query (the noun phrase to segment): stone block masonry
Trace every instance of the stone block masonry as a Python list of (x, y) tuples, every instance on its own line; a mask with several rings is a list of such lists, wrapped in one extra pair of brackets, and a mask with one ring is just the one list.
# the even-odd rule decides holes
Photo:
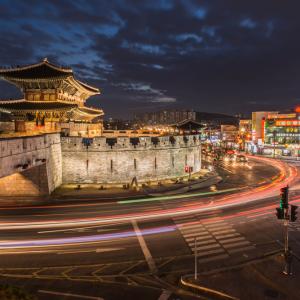
[(129, 137), (101, 137), (93, 138), (71, 137), (62, 137), (57, 133), (48, 133), (48, 134), (0, 139), (0, 196), (36, 196), (47, 195), (63, 183), (67, 184), (72, 183), (129, 184), (133, 181), (140, 183), (176, 178), (186, 175), (185, 167), (192, 167), (192, 173), (200, 171), (201, 167), (201, 148), (199, 136)]
[(133, 138), (125, 137), (113, 138), (99, 137), (91, 139), (84, 139), (76, 137), (67, 137), (61, 139), (62, 153), (62, 181), (64, 184), (71, 183), (87, 183), (120, 184), (131, 183), (135, 177), (139, 183), (151, 181), (175, 178), (187, 175), (184, 167), (189, 166), (193, 168), (192, 173), (200, 171), (201, 167), (201, 147), (199, 136), (194, 136), (189, 136), (137, 137)]
[(57, 187), (62, 184), (62, 161), (61, 152), (60, 135), (56, 133), (54, 134), (49, 134), (27, 137), (10, 138), (0, 139), (0, 195), (5, 196), (33, 196), (48, 195)]

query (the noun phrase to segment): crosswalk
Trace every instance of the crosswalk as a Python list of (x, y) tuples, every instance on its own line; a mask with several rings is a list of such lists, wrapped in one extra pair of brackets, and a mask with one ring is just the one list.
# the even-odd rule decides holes
[(289, 225), (289, 230), (294, 231), (296, 231), (300, 232), (300, 222), (290, 222)]
[(239, 233), (229, 224), (222, 220), (216, 221), (212, 223), (204, 223), (199, 220), (196, 215), (191, 215), (187, 216), (182, 216), (174, 217), (173, 220), (189, 247), (193, 254), (197, 248), (197, 255), (199, 259), (199, 262), (207, 262), (226, 258), (233, 254), (246, 251), (253, 250), (255, 247)]

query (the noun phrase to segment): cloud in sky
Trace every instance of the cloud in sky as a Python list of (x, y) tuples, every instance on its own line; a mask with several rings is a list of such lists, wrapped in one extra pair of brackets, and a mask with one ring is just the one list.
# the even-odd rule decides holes
[[(247, 1), (221, 0), (211, 1), (181, 0), (136, 1), (132, 0), (100, 1), (94, 0), (86, 1), (54, 0), (37, 2), (33, 1), (1, 0), (0, 5), (0, 64), (5, 66), (33, 63), (45, 57), (57, 64), (72, 66), (80, 79), (102, 89), (102, 95), (93, 97), (90, 101), (91, 105), (103, 107), (107, 115), (127, 117), (130, 113), (154, 110), (162, 106), (166, 107), (191, 108), (203, 111), (213, 111), (225, 113), (247, 112), (267, 106), (273, 109), (293, 108), (295, 100), (300, 98), (299, 71), (300, 66), (298, 33), (300, 29), (300, 20), (298, 16), (300, 5), (299, 1), (259, 0)], [(14, 88), (1, 81), (1, 97), (17, 97), (18, 93)], [(255, 99), (255, 108), (249, 99)]]

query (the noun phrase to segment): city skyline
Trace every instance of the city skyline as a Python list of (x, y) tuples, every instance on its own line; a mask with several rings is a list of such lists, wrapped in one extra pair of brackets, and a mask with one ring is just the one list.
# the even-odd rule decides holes
[[(0, 64), (5, 66), (31, 64), (45, 57), (51, 62), (71, 66), (76, 72), (79, 78), (97, 87), (102, 91), (102, 95), (94, 96), (89, 102), (91, 106), (103, 107), (106, 116), (127, 118), (142, 112), (172, 108), (192, 108), (199, 111), (216, 112), (229, 114), (244, 113), (261, 110), (277, 110), (292, 109), (298, 104), (300, 89), (298, 85), (297, 71), (299, 67), (298, 49), (300, 45), (295, 38), (300, 26), (297, 13), (298, 3), (293, 1), (289, 5), (280, 1), (252, 1), (248, 3), (239, 3), (231, 1), (159, 1), (154, 4), (150, 1), (112, 1), (90, 2), (46, 1), (41, 4), (25, 3), (17, 1), (0, 1), (1, 27), (1, 46)], [(5, 82), (1, 82), (2, 98), (21, 96), (16, 89)]]

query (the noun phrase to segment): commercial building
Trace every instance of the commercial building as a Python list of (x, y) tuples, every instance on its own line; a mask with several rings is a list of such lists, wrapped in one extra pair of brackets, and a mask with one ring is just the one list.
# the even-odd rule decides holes
[[(299, 156), (300, 136), (300, 117), (299, 112), (283, 113), (271, 111), (267, 112), (252, 112), (252, 131), (251, 129), (252, 136), (250, 142), (248, 138), (245, 142), (245, 150), (255, 153), (259, 153), (269, 155), (286, 155)], [(241, 119), (240, 127), (240, 131), (248, 132), (248, 127)]]
[(299, 114), (295, 113), (291, 113), (287, 114), (269, 114), (264, 121), (264, 148), (263, 152), (266, 154), (285, 155), (299, 156), (300, 138), (300, 118)]

